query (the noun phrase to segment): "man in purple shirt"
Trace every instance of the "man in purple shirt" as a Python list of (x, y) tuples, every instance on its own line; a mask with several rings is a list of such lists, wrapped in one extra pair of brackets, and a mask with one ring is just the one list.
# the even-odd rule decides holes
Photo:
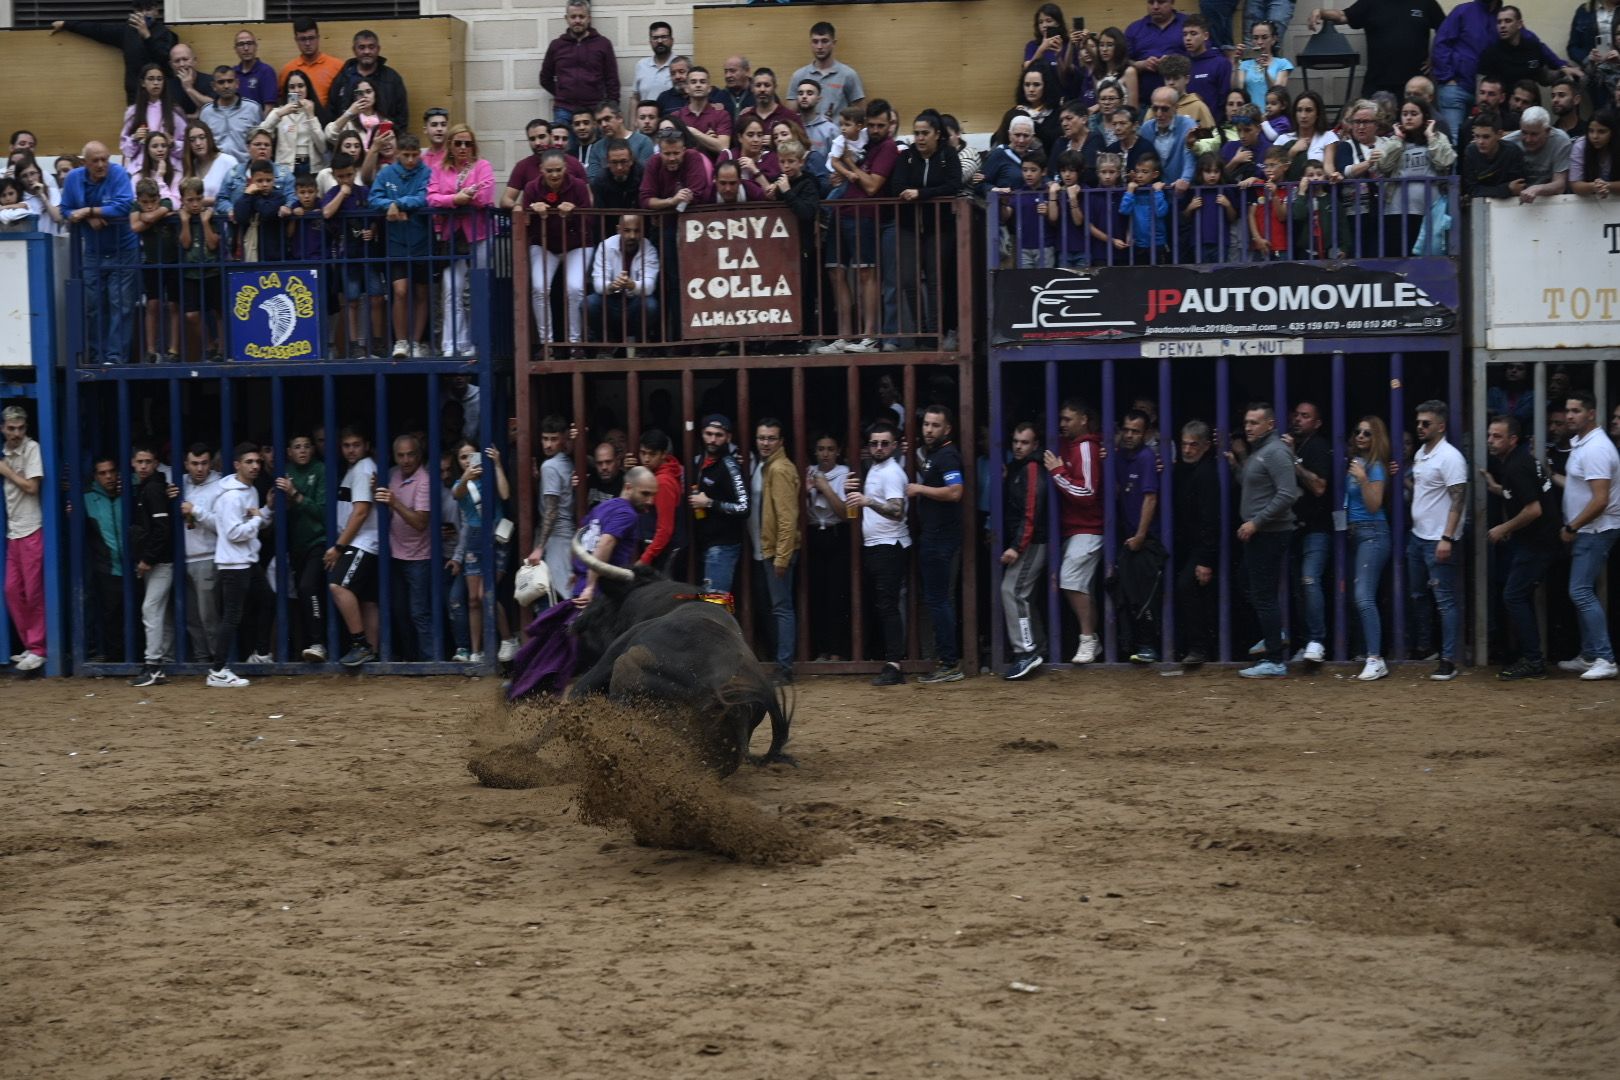
[(390, 470), (387, 487), (375, 490), (375, 501), (388, 508), (392, 606), (396, 656), (417, 661), (440, 659), (429, 654), (432, 647), (431, 550), (429, 531), (433, 485), (426, 471), (421, 468), (423, 456), (421, 443), (416, 435), (399, 435), (392, 444), (394, 467)]
[[(539, 613), (526, 629), (528, 639), (513, 657), (508, 697), (512, 700), (549, 689), (560, 692), (573, 677), (577, 659), (577, 639), (568, 629), (574, 618), (591, 603), (597, 580), (597, 573), (574, 558), (575, 596)], [(636, 560), (638, 517), (652, 508), (659, 488), (653, 471), (637, 465), (626, 471), (621, 496), (595, 504), (580, 522), (573, 539), (580, 547), (599, 561), (627, 568)]]
[(1230, 91), (1233, 72), (1231, 57), (1211, 45), (1211, 30), (1208, 21), (1202, 15), (1191, 15), (1184, 18), (1182, 30), (1183, 50), (1191, 62), (1192, 71), (1187, 89), (1204, 101), (1218, 123), (1225, 123), (1226, 99)]
[(278, 78), (275, 69), (258, 58), (258, 40), (251, 30), (241, 30), (235, 36), (234, 45), (238, 61), (235, 68), (239, 81), (239, 96), (244, 99), (257, 102), (265, 112), (275, 106), (279, 100)]
[[(1498, 14), (1503, 6), (1502, 0), (1467, 0), (1451, 10), (1435, 33), (1431, 56), (1431, 75), (1438, 88), (1438, 110), (1453, 134), (1454, 142), (1459, 136), (1455, 133), (1468, 131), (1466, 120), (1474, 98), (1481, 54), (1501, 39), (1498, 27)], [(1562, 67), (1564, 62), (1543, 45), (1546, 60), (1552, 68)], [(1532, 45), (1539, 43), (1539, 38), (1528, 30), (1522, 30), (1522, 38)]]
[(1122, 644), (1128, 647), (1129, 660), (1138, 663), (1157, 663), (1159, 638), (1157, 611), (1160, 600), (1166, 551), (1152, 530), (1158, 508), (1160, 480), (1154, 449), (1146, 444), (1150, 419), (1145, 412), (1134, 408), (1125, 414), (1118, 432), (1118, 453), (1114, 456), (1112, 480), (1120, 541), (1116, 562)]
[(589, 0), (578, 0), (567, 4), (565, 11), (567, 30), (549, 45), (540, 72), (539, 83), (554, 99), (553, 117), (567, 124), (575, 112), (591, 110), (602, 101), (618, 101), (620, 97), (620, 81), (615, 53), (611, 42), (592, 27)]
[(1140, 101), (1149, 100), (1153, 90), (1164, 84), (1157, 73), (1159, 58), (1170, 53), (1185, 53), (1183, 38), (1183, 25), (1187, 16), (1175, 9), (1175, 0), (1147, 0), (1148, 15), (1127, 26), (1126, 38), (1132, 65), (1138, 72)]

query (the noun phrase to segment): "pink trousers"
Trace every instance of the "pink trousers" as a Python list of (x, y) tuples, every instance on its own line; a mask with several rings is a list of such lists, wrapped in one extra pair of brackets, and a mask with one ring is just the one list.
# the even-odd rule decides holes
[(25, 537), (8, 541), (6, 548), (5, 596), (10, 615), (26, 650), (45, 657), (46, 627), (45, 596), (43, 573), (43, 528)]

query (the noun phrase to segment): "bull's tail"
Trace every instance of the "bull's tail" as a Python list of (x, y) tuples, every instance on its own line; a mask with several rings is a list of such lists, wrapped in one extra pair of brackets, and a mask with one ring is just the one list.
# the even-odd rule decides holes
[(784, 751), (789, 738), (795, 700), (789, 687), (774, 685), (760, 664), (752, 664), (732, 677), (718, 692), (719, 701), (728, 708), (746, 712), (747, 720), (740, 726), (739, 756), (746, 756), (746, 747), (755, 728), (766, 714), (771, 718), (772, 739), (766, 754), (753, 760), (756, 765), (781, 762), (797, 766), (797, 762)]

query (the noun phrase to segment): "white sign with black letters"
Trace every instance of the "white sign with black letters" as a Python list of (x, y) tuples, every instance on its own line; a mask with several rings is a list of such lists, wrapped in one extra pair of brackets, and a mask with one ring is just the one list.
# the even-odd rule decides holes
[(1484, 322), (1484, 346), (1489, 349), (1620, 348), (1620, 201), (1570, 195), (1538, 199), (1528, 206), (1507, 198), (1473, 201), (1474, 255), (1483, 262), (1484, 289), (1475, 299)]

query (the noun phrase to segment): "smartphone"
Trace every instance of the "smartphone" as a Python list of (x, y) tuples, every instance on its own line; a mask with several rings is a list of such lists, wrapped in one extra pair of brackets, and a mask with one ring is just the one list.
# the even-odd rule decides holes
[(375, 131), (375, 137), (379, 138), (393, 133), (394, 127), (391, 121), (385, 120), (379, 123)]
[(1059, 27), (1049, 27), (1046, 33), (1046, 37), (1049, 39), (1061, 39), (1064, 35)]
[(1072, 26), (1075, 31), (1084, 31), (1086, 28), (1085, 24), (1086, 20), (1083, 16), (1079, 17), (1074, 17), (1072, 20)]
[(301, 99), (301, 91), (290, 91), (288, 95), (288, 103), (294, 105), (300, 104)]

